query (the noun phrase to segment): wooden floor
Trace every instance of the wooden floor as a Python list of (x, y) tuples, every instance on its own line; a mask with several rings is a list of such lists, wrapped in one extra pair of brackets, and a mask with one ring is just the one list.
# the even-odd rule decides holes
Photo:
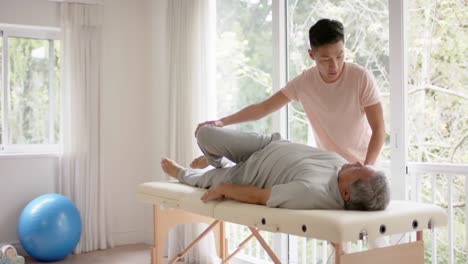
[[(136, 244), (134, 245), (120, 246), (112, 249), (106, 250), (97, 251), (76, 255), (69, 255), (63, 260), (56, 262), (51, 263), (70, 264), (115, 264), (150, 264), (150, 246), (145, 244)], [(26, 264), (43, 264), (43, 262), (38, 262), (28, 257), (26, 260)]]
[[(55, 262), (50, 262), (48, 263), (67, 264), (150, 264), (150, 245), (144, 244), (135, 244), (133, 245), (119, 246), (112, 249), (106, 250), (94, 251), (89, 253), (85, 253), (77, 255), (72, 254), (68, 256), (63, 260)], [(26, 264), (44, 264), (44, 262), (39, 262), (29, 257), (26, 257)], [(229, 263), (236, 264), (241, 264), (252, 263), (234, 259)], [(167, 259), (162, 262), (167, 263)], [(180, 261), (178, 264), (184, 263)]]

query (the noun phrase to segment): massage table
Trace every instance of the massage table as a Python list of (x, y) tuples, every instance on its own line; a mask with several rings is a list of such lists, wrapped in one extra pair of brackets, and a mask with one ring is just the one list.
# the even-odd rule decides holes
[[(424, 251), (423, 230), (447, 225), (447, 214), (443, 209), (435, 205), (405, 201), (391, 201), (387, 209), (383, 211), (371, 212), (336, 210), (295, 210), (279, 208), (270, 208), (265, 206), (242, 203), (228, 199), (204, 203), (199, 199), (207, 190), (182, 184), (177, 181), (171, 182), (149, 182), (140, 184), (137, 189), (137, 197), (139, 201), (153, 205), (154, 245), (151, 250), (151, 264), (162, 264), (165, 241), (170, 229), (178, 224), (201, 223), (209, 224), (208, 228), (184, 250), (168, 262), (174, 263), (181, 258), (200, 240), (211, 231), (214, 231), (217, 248), (217, 253), (223, 263), (227, 263), (251, 238), (256, 238), (275, 264), (281, 263), (278, 258), (259, 233), (260, 230), (284, 233), (304, 237), (328, 241), (335, 247), (335, 264), (360, 264), (371, 263), (388, 264), (392, 263), (409, 264), (424, 264)], [(344, 242), (373, 240), (380, 237), (398, 234), (416, 231), (416, 240), (401, 244), (351, 253), (343, 252), (342, 247)], [(224, 232), (224, 221), (247, 226), (252, 233), (240, 244), (238, 249), (228, 255)]]

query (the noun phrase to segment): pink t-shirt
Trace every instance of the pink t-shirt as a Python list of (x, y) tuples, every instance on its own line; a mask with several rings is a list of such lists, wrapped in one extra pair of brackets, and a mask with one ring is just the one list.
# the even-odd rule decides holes
[(367, 71), (361, 66), (351, 63), (345, 63), (341, 77), (336, 81), (332, 83), (325, 83), (320, 76), (317, 68), (313, 67), (305, 71), (289, 82), (281, 91), (290, 99), (301, 103), (313, 129), (318, 147), (327, 150), (336, 152), (349, 162), (353, 162), (357, 161), (364, 162), (366, 157), (367, 149), (371, 134), (371, 130), (365, 114), (364, 108), (379, 102), (380, 98), (373, 79)]

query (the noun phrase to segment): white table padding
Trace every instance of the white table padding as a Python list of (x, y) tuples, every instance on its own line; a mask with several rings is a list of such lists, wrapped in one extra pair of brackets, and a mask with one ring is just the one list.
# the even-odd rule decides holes
[[(204, 203), (199, 199), (207, 190), (184, 185), (178, 182), (148, 182), (138, 185), (137, 195), (140, 201), (156, 205), (165, 208), (174, 208), (233, 223), (249, 226), (254, 226), (262, 230), (285, 233), (335, 242), (352, 241), (358, 240), (361, 231), (365, 231), (370, 239), (383, 236), (427, 229), (430, 221), (433, 228), (447, 225), (447, 214), (443, 209), (435, 205), (405, 201), (393, 200), (385, 211), (370, 212), (337, 210), (297, 210), (277, 208), (269, 208), (265, 206), (248, 204), (230, 200), (216, 201)], [(384, 233), (379, 232), (384, 229)]]

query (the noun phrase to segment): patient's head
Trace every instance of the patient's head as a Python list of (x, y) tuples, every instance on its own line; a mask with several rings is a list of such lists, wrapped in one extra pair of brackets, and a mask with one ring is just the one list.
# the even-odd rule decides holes
[(357, 162), (352, 164), (345, 164), (340, 171), (338, 182), (340, 192), (343, 198), (346, 210), (351, 210), (372, 211), (383, 210), (388, 206), (390, 199), (390, 192), (387, 180), (384, 172), (377, 170), (370, 166), (363, 166), (361, 163)]

